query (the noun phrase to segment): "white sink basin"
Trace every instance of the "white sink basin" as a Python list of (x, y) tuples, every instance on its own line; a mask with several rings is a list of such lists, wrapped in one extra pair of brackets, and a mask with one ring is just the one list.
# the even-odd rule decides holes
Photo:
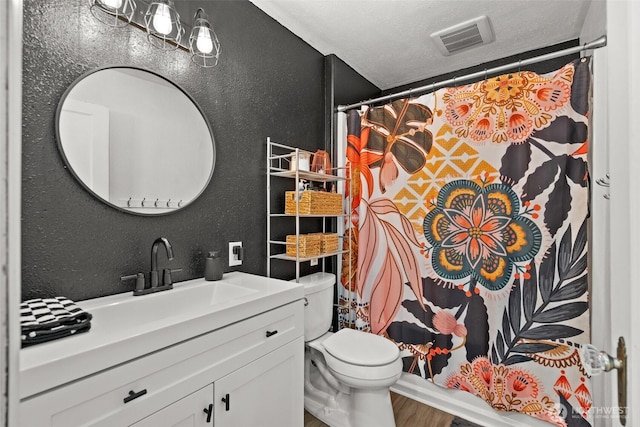
[(291, 282), (238, 272), (226, 273), (221, 281), (208, 281), (197, 279), (174, 284), (174, 289), (141, 296), (132, 296), (132, 292), (77, 302), (79, 306), (93, 315), (90, 331), (76, 335), (22, 349), (20, 353), (20, 395), (22, 399), (155, 351), (303, 298), (304, 292), (302, 285)]
[[(209, 282), (202, 280), (196, 280), (177, 285), (174, 289), (141, 296), (120, 298), (116, 301), (110, 302), (106, 301), (102, 298), (77, 303), (84, 309), (93, 315), (92, 326), (100, 330), (108, 328), (110, 332), (118, 333), (123, 328), (140, 331), (148, 329), (151, 323), (158, 323), (167, 324), (174, 323), (181, 318), (190, 317), (215, 310), (217, 306), (222, 306), (240, 298), (259, 292), (259, 290), (221, 281)], [(152, 329), (161, 325), (151, 325)]]

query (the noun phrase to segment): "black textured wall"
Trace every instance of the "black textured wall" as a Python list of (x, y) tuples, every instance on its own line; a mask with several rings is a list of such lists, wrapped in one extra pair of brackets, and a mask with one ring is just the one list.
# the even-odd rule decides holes
[(327, 83), (325, 86), (325, 104), (326, 124), (325, 133), (330, 144), (328, 148), (335, 156), (335, 148), (337, 136), (335, 133), (336, 129), (335, 117), (333, 113), (339, 105), (345, 105), (380, 96), (382, 91), (354, 70), (346, 63), (334, 54), (331, 54), (325, 57), (325, 80)]
[[(265, 178), (266, 136), (311, 150), (324, 146), (323, 56), (245, 0), (184, 2), (190, 11), (202, 6), (209, 14), (224, 49), (219, 65), (211, 70), (192, 65), (186, 52), (162, 52), (149, 45), (143, 32), (135, 28), (112, 29), (93, 19), (86, 0), (24, 0), (24, 17), (22, 237), (23, 299), (62, 295), (77, 301), (132, 290), (133, 283), (121, 284), (119, 276), (149, 270), (151, 245), (156, 237), (165, 236), (172, 242), (176, 257), (169, 265), (162, 250), (158, 267), (184, 268), (174, 278), (179, 281), (203, 276), (203, 253), (219, 248), (227, 259), (227, 241), (244, 241), (246, 260), (239, 270), (259, 274), (266, 274), (265, 213)], [(198, 200), (176, 213), (159, 217), (141, 217), (120, 212), (103, 204), (86, 192), (64, 166), (55, 141), (55, 110), (62, 93), (78, 76), (91, 69), (109, 65), (131, 65), (149, 69), (165, 76), (184, 88), (199, 103), (212, 125), (217, 148), (217, 161), (211, 183)]]

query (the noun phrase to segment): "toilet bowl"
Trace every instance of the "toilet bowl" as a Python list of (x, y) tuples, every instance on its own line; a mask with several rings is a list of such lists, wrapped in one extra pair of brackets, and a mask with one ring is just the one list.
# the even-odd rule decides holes
[(299, 281), (305, 286), (305, 409), (313, 415), (332, 427), (395, 427), (395, 422), (388, 388), (395, 383), (401, 375), (402, 365), (398, 348), (394, 343), (380, 336), (351, 329), (343, 329), (334, 333), (328, 331), (331, 325), (333, 302), (333, 287), (335, 283), (335, 275), (323, 272), (301, 277)]

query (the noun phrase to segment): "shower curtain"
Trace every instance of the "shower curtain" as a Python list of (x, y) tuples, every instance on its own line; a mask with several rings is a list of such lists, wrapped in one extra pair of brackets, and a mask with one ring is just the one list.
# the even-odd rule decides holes
[(589, 197), (587, 156), (591, 77), (588, 58), (581, 58), (548, 75), (519, 71), (464, 86), (444, 88), (416, 99), (400, 99), (384, 106), (348, 111), (346, 161), (350, 171), (351, 218), (344, 231), (352, 250), (342, 261), (339, 317), (340, 327), (350, 327), (385, 336), (399, 346), (405, 371), (447, 388), (461, 389), (480, 397), (497, 410), (521, 412), (560, 426), (590, 426), (590, 383), (579, 356), (580, 345), (589, 341), (587, 262), (587, 228)]

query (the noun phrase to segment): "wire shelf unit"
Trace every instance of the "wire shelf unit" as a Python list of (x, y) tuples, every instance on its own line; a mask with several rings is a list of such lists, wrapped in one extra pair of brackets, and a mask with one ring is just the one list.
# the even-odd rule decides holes
[[(295, 279), (298, 283), (300, 276), (300, 263), (318, 260), (322, 262), (322, 271), (326, 271), (325, 259), (336, 256), (337, 277), (339, 281), (343, 254), (351, 254), (351, 240), (338, 232), (338, 237), (342, 242), (341, 249), (311, 257), (300, 256), (300, 245), (301, 221), (307, 218), (322, 218), (322, 230), (317, 231), (324, 233), (329, 229), (335, 229), (339, 231), (344, 228), (344, 222), (351, 223), (351, 200), (350, 195), (345, 196), (349, 179), (346, 167), (333, 167), (330, 174), (300, 170), (300, 161), (301, 155), (311, 156), (315, 153), (292, 146), (275, 142), (268, 136), (266, 140), (267, 150), (266, 192), (267, 236), (267, 276), (271, 278), (271, 262), (275, 259), (295, 262)], [(300, 184), (302, 180), (317, 183), (336, 183), (342, 193), (343, 213), (333, 215), (315, 214), (301, 214), (299, 203)], [(296, 214), (283, 213), (284, 205), (280, 211), (274, 211), (271, 183), (273, 178), (293, 179), (295, 188)], [(272, 238), (272, 220), (281, 217), (295, 217), (295, 227), (296, 243), (290, 243)], [(287, 255), (285, 251), (287, 245), (296, 245), (296, 256)], [(348, 271), (351, 278), (351, 257), (348, 256)]]

